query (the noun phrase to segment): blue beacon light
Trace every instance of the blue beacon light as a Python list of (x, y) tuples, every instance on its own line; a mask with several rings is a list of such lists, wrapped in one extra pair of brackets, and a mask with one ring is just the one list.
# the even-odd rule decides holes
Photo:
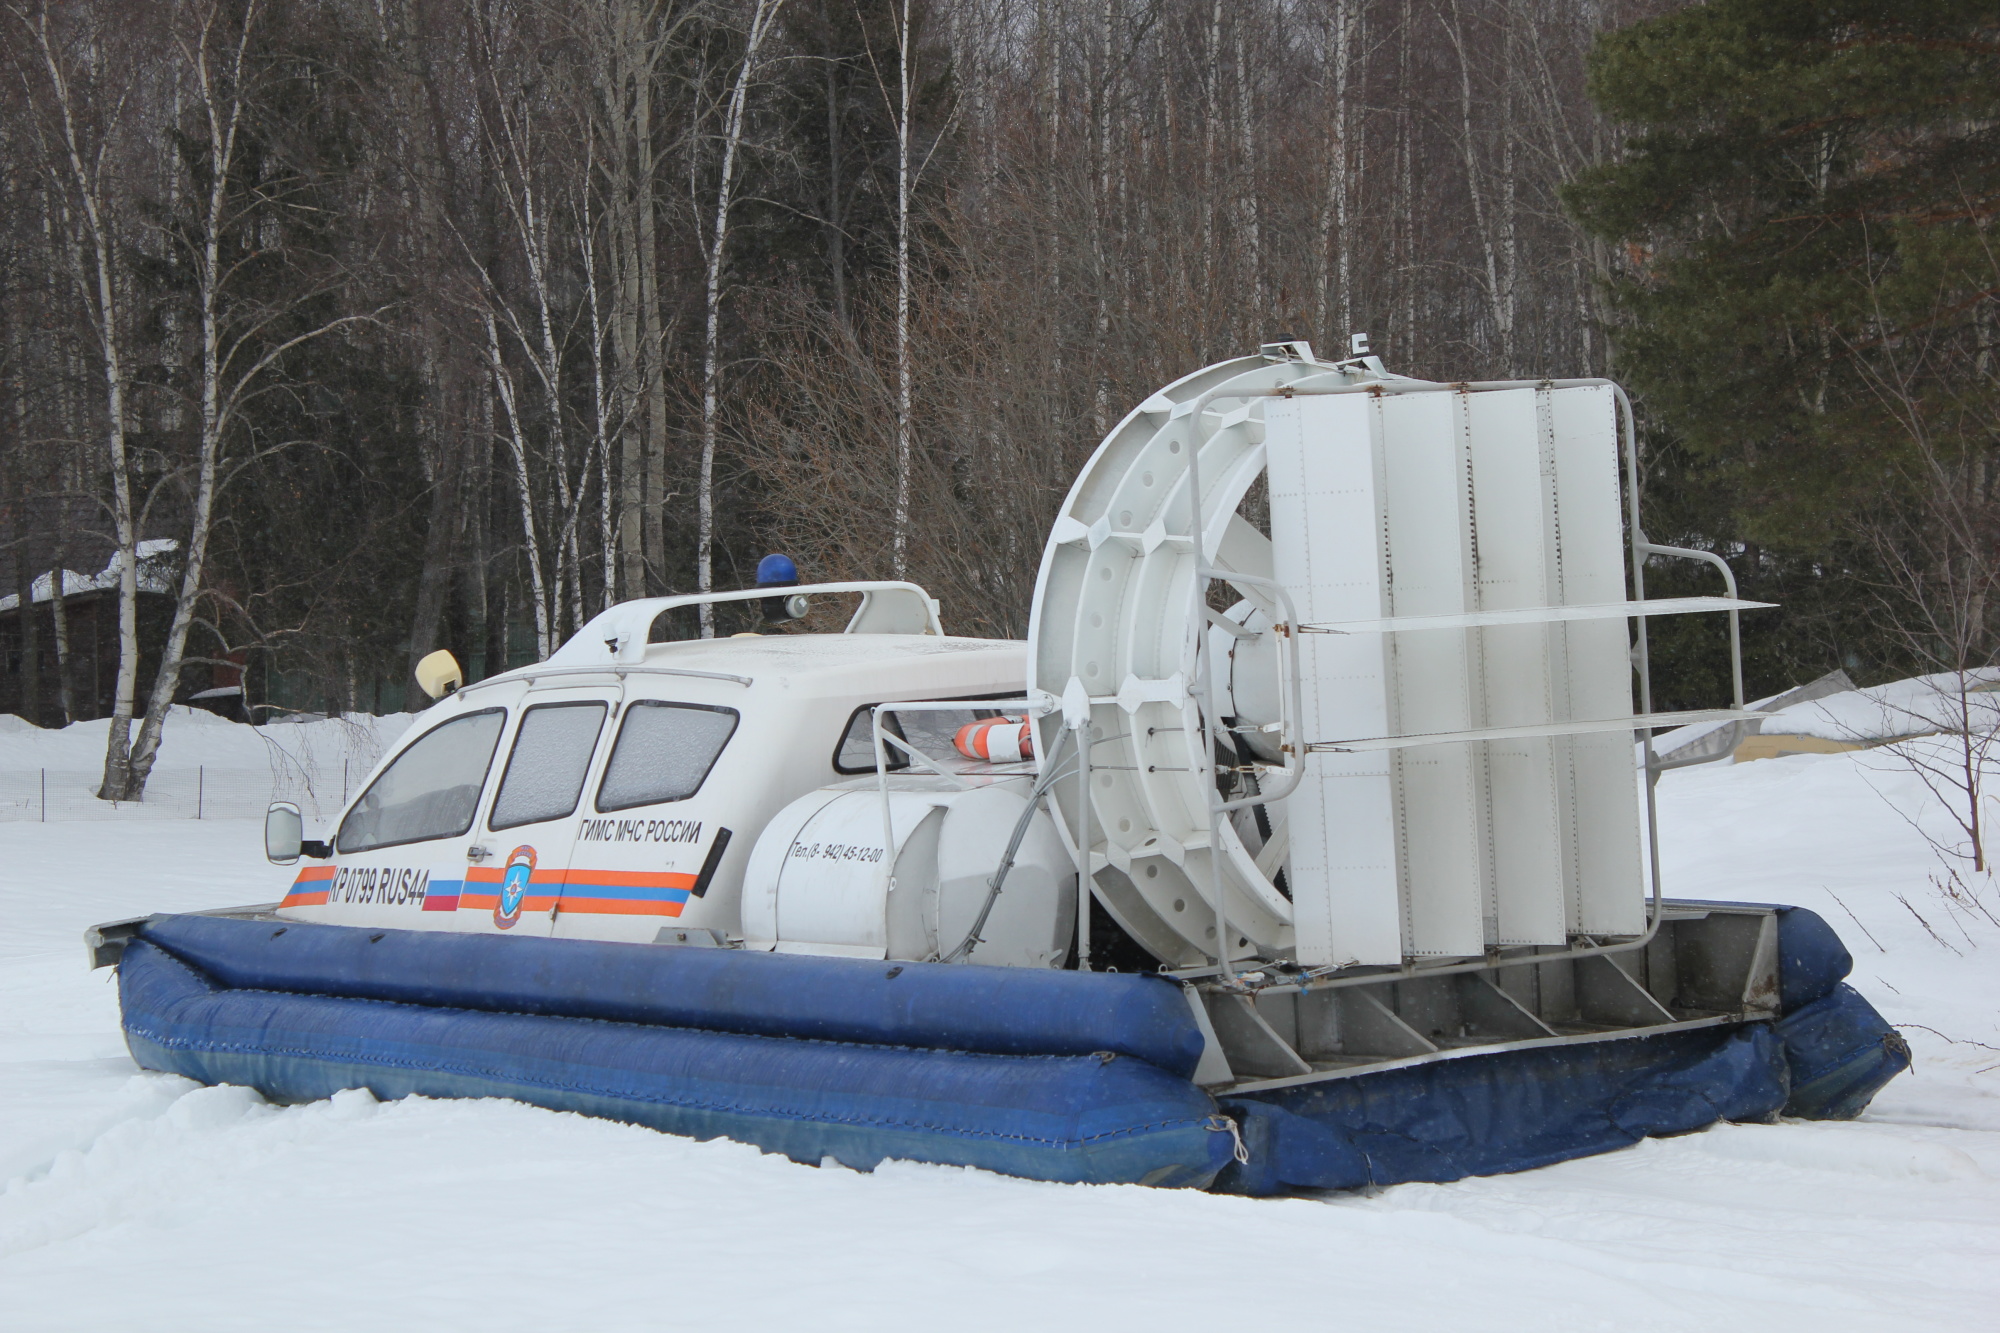
[[(810, 599), (802, 593), (789, 596), (775, 595), (759, 599), (762, 619), (767, 625), (778, 625), (802, 619), (810, 610)], [(773, 552), (760, 559), (756, 571), (756, 583), (761, 588), (779, 589), (796, 586), (799, 577), (795, 563), (789, 556)]]

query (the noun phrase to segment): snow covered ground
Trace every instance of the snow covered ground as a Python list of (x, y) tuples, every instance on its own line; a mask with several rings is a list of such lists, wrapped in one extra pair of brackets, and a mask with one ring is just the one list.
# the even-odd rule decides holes
[(1318, 1199), (1249, 1200), (1129, 1187), (1066, 1187), (907, 1163), (863, 1175), (501, 1102), (376, 1104), (362, 1092), (292, 1109), (136, 1070), (123, 1050), (110, 973), (85, 971), (80, 931), (120, 915), (271, 900), (289, 875), (263, 863), (254, 821), (0, 824), (0, 1261), (0, 1329), (570, 1329), (744, 1328), (1013, 1330), (1243, 1326), (1423, 1330), (1967, 1330), (1993, 1327), (2000, 1290), (2000, 927), (1938, 892), (1932, 850), (1890, 802), (1942, 836), (1950, 825), (1886, 750), (1685, 769), (1662, 782), (1662, 830), (1670, 894), (1797, 903), (1821, 912), (1856, 956), (1854, 982), (1910, 1037), (1918, 1062), (1858, 1123), (1731, 1126), (1525, 1174)]
[(80, 722), (60, 729), (40, 729), (11, 714), (0, 714), (0, 822), (261, 817), (271, 799), (296, 801), (309, 818), (332, 817), (414, 718), (407, 713), (377, 717), (358, 713), (332, 718), (283, 715), (261, 726), (239, 725), (202, 710), (178, 705), (170, 709), (143, 805), (113, 807), (94, 798), (101, 780), (110, 720)]

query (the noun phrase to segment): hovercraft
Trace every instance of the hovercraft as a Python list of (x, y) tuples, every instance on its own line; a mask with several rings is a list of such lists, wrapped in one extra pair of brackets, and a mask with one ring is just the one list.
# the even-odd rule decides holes
[[(300, 1102), (363, 1086), (379, 1096), (504, 1097), (864, 1169), (891, 1158), (966, 1165), (1042, 1180), (1187, 1186), (1260, 1194), (1515, 1171), (1727, 1120), (1854, 1116), (1908, 1061), (1907, 1047), (1843, 977), (1850, 961), (1830, 927), (1803, 909), (1666, 898), (1656, 855), (1653, 728), (1748, 717), (1739, 681), (1730, 708), (1654, 713), (1647, 674), (1648, 617), (1749, 611), (1715, 557), (1649, 543), (1640, 528), (1630, 409), (1614, 383), (1595, 379), (1443, 384), (1390, 375), (1372, 355), (1326, 363), (1300, 342), (1188, 375), (1143, 402), (1109, 434), (1070, 489), (1044, 551), (1026, 644), (948, 636), (935, 601), (909, 582), (795, 583), (786, 567), (752, 590), (613, 605), (544, 662), (468, 684), (446, 653), (419, 670), (434, 703), (316, 842), (295, 805), (271, 807), (266, 854), (301, 868), (281, 903), (111, 923), (90, 932), (93, 965), (117, 964), (127, 1044), (139, 1065)], [(1646, 560), (1686, 557), (1720, 565), (1727, 596), (1646, 599)], [(754, 613), (756, 631), (676, 639), (675, 626), (706, 604), (709, 615)], [(844, 601), (854, 603), (841, 632), (806, 632)]]

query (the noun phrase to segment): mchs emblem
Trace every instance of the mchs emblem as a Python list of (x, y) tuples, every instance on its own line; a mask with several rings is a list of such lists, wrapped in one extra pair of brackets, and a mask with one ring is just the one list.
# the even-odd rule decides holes
[(511, 929), (518, 921), (536, 863), (535, 849), (527, 844), (514, 849), (509, 858), (494, 909), (493, 917), (496, 927), (502, 930)]

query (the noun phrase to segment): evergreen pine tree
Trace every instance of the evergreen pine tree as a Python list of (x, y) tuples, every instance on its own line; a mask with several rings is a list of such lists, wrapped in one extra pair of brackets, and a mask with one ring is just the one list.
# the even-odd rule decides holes
[(1604, 36), (1592, 59), (1592, 96), (1632, 132), (1622, 159), (1585, 174), (1567, 193), (1567, 203), (1590, 230), (1620, 245), (1629, 262), (1613, 289), (1619, 369), (1655, 424), (1649, 493), (1657, 538), (1698, 539), (1737, 558), (1746, 593), (1777, 592), (1794, 606), (1782, 621), (1765, 620), (1760, 662), (1773, 689), (1813, 666), (1909, 667), (1908, 636), (1882, 632), (1871, 593), (1899, 589), (1898, 563), (1935, 561), (1892, 534), (1918, 532), (1941, 487), (1992, 488), (2000, 398), (1993, 355), (2000, 263), (1993, 223), (2000, 200), (2000, 5), (1982, 0), (1717, 0)]

